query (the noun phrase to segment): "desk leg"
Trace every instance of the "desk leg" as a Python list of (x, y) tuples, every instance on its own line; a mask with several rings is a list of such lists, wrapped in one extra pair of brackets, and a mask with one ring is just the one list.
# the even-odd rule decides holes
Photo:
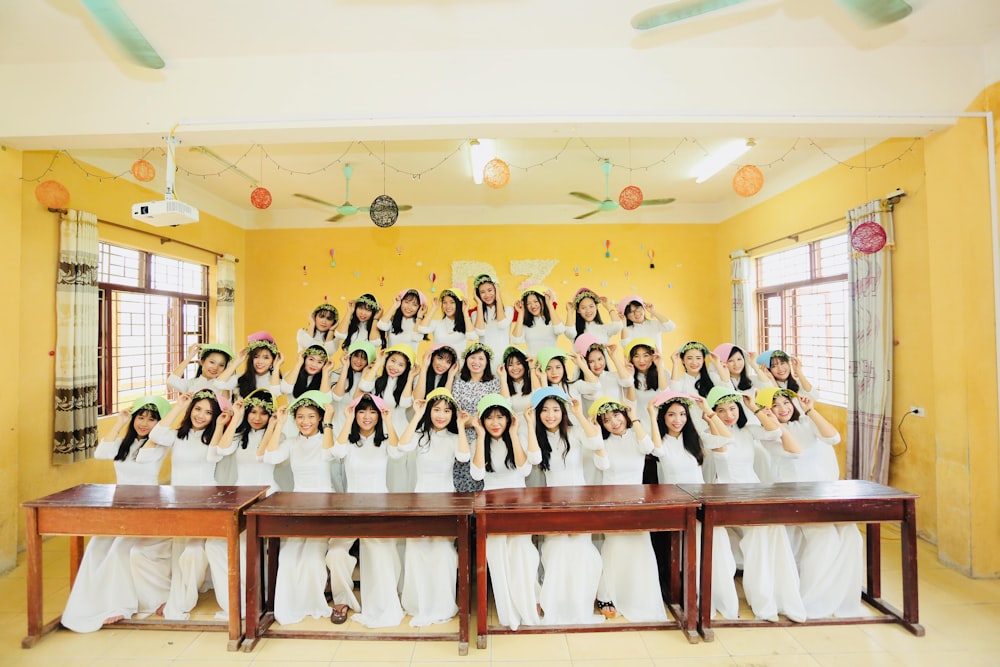
[[(669, 550), (669, 595), (668, 600), (670, 604), (681, 605), (686, 587), (682, 588), (682, 573), (689, 564), (685, 561), (686, 553), (681, 550), (686, 549), (688, 540), (681, 541), (686, 534), (679, 531), (669, 531), (668, 536)], [(685, 613), (689, 613), (689, 610), (685, 609)]]
[(904, 501), (903, 512), (903, 518), (901, 522), (901, 546), (904, 606), (903, 613), (904, 625), (914, 634), (918, 636), (924, 636), (924, 628), (919, 625), (918, 598), (917, 541), (916, 531), (915, 500), (911, 499)]
[[(692, 507), (686, 513), (686, 526), (683, 536), (684, 551), (683, 556), (683, 566), (684, 624), (683, 629), (689, 643), (698, 643), (697, 621), (695, 611), (697, 605), (696, 584), (696, 565), (697, 561), (696, 540), (697, 532), (696, 509)], [(676, 535), (676, 531), (671, 533), (672, 539)], [(676, 553), (677, 549), (671, 548), (672, 553)], [(671, 596), (677, 597), (672, 591)], [(677, 557), (672, 555), (672, 561)]]
[(240, 541), (239, 516), (234, 513), (227, 528), (228, 571), (228, 591), (229, 617), (228, 621), (229, 639), (227, 646), (227, 651), (237, 651), (243, 638), (241, 623), (241, 609), (242, 605), (241, 594)]
[(470, 569), (470, 547), (469, 540), (470, 528), (468, 515), (461, 515), (457, 520), (458, 574), (459, 643), (459, 655), (467, 656), (469, 648), (469, 626), (471, 598), (470, 591), (471, 574)]
[(261, 584), (262, 574), (261, 551), (262, 544), (258, 535), (256, 518), (248, 515), (246, 523), (247, 537), (247, 555), (246, 566), (247, 570), (246, 603), (246, 636), (241, 648), (245, 652), (251, 652), (259, 640), (258, 624), (262, 613), (261, 608)]
[(487, 583), (486, 542), (487, 522), (485, 513), (476, 515), (476, 559), (477, 581), (477, 649), (483, 649), (487, 648)]
[(876, 599), (882, 597), (881, 588), (881, 564), (880, 523), (867, 523), (866, 551), (867, 571), (866, 575), (867, 581), (867, 591), (869, 596)]
[(37, 513), (37, 508), (26, 508), (26, 543), (27, 577), (27, 616), (28, 634), (22, 641), (22, 648), (32, 648), (41, 637), (43, 621), (42, 616), (43, 611), (42, 604), (43, 593), (42, 570), (42, 552), (41, 537), (38, 532)]
[(704, 507), (701, 529), (700, 595), (698, 606), (698, 628), (701, 635), (706, 642), (714, 641), (714, 632), (711, 628), (712, 571), (714, 518), (709, 508)]

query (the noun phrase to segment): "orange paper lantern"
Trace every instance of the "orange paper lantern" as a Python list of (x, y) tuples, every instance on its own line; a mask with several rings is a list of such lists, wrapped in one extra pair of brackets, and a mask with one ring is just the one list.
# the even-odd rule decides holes
[(733, 178), (732, 185), (735, 192), (739, 195), (745, 197), (749, 197), (758, 193), (762, 188), (764, 181), (764, 176), (760, 169), (754, 165), (743, 165), (736, 173)]
[(143, 159), (136, 160), (131, 167), (131, 173), (139, 182), (150, 182), (155, 178), (156, 174), (155, 167), (149, 162)]
[(251, 192), (250, 199), (252, 205), (259, 209), (267, 209), (272, 203), (272, 195), (265, 187), (257, 187)]
[(619, 196), (619, 203), (622, 208), (630, 211), (639, 207), (643, 201), (643, 194), (640, 188), (633, 185), (629, 185), (622, 190)]
[(66, 207), (69, 202), (70, 193), (59, 181), (49, 180), (41, 183), (35, 188), (35, 197), (44, 207), (55, 209), (60, 209)]
[(509, 166), (502, 160), (498, 158), (494, 158), (487, 163), (484, 168), (483, 179), (488, 186), (495, 189), (503, 188), (509, 182), (510, 176)]

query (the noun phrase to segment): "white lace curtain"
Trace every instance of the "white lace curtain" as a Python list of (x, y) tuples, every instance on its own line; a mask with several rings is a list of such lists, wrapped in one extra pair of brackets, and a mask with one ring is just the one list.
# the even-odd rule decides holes
[(235, 343), (235, 311), (234, 307), (235, 299), (236, 278), (235, 263), (229, 256), (218, 259), (217, 266), (217, 293), (216, 316), (216, 335), (213, 342), (226, 344), (232, 349), (237, 349)]
[(882, 200), (875, 200), (846, 212), (851, 234), (861, 224), (872, 223), (880, 225), (886, 232), (887, 244), (880, 251), (869, 254), (853, 251), (849, 267), (849, 290), (851, 315), (847, 439), (848, 443), (846, 465), (848, 478), (869, 480), (887, 484), (891, 443), (892, 403), (892, 338), (891, 250), (894, 239), (891, 206)]
[(55, 399), (53, 463), (66, 464), (90, 458), (97, 443), (98, 397), (98, 289), (97, 285), (98, 251), (97, 216), (91, 213), (71, 209), (62, 215), (60, 222), (60, 253), (56, 289), (57, 332), (55, 354)]
[(750, 280), (752, 261), (749, 255), (743, 249), (731, 253), (731, 305), (732, 343), (747, 351), (752, 350), (750, 317), (752, 310), (751, 304), (752, 298)]

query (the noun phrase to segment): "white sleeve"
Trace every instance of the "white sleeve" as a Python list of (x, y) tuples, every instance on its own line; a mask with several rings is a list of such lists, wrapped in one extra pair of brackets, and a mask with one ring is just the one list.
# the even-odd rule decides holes
[(350, 443), (343, 443), (336, 442), (333, 447), (329, 450), (332, 456), (333, 457), (339, 459), (345, 459), (348, 455)]
[(310, 337), (305, 328), (299, 328), (296, 334), (296, 342), (299, 349), (303, 350), (314, 344), (316, 342), (314, 338)]
[(114, 440), (100, 440), (94, 451), (93, 458), (100, 460), (111, 460), (115, 458), (123, 438), (119, 438)]
[(533, 466), (531, 462), (527, 461), (526, 463), (516, 469), (516, 472), (523, 477), (528, 477), (530, 474)]
[(455, 457), (456, 461), (461, 462), (469, 462), (471, 459), (471, 452), (468, 451), (464, 452), (459, 451), (456, 446)]
[(391, 329), (391, 321), (384, 321), (380, 319), (377, 321), (376, 325), (379, 330), (385, 332), (389, 332)]
[(609, 339), (623, 330), (624, 326), (622, 322), (618, 321), (613, 321), (606, 324), (606, 329)]
[(189, 391), (190, 382), (188, 379), (179, 377), (172, 373), (167, 377), (167, 384), (170, 388), (180, 392), (185, 393)]
[(281, 437), (278, 448), (274, 450), (266, 450), (261, 458), (264, 463), (275, 464), (279, 464), (289, 459), (290, 453), (290, 447), (287, 439), (283, 435)]
[(234, 374), (229, 380), (225, 381), (218, 379), (213, 380), (212, 383), (215, 390), (220, 391), (232, 391), (237, 387), (239, 378)]
[(287, 395), (291, 396), (294, 391), (294, 385), (290, 384), (283, 379), (280, 385), (280, 392)]
[(359, 382), (358, 389), (363, 393), (369, 393), (373, 391), (375, 385), (375, 381), (367, 381), (363, 380)]
[(415, 433), (413, 437), (405, 441), (401, 436), (397, 445), (397, 449), (401, 452), (410, 452), (416, 450), (418, 440), (420, 436)]
[(151, 430), (148, 438), (157, 444), (165, 447), (169, 447), (173, 446), (177, 438), (177, 431), (162, 425), (158, 424)]
[(648, 454), (653, 452), (654, 446), (651, 437), (647, 434), (645, 437), (637, 442), (639, 450), (644, 454)]
[(709, 433), (702, 435), (702, 443), (705, 450), (714, 450), (730, 446), (735, 444), (734, 439), (730, 437), (725, 437)]
[(158, 461), (165, 457), (167, 449), (162, 446), (148, 447), (144, 446), (138, 450), (135, 461), (138, 463), (150, 463)]
[(534, 465), (539, 465), (542, 459), (542, 455), (540, 449), (533, 452), (526, 450), (525, 449), (525, 453), (527, 458), (527, 464)]
[(484, 480), (486, 472), (484, 468), (480, 468), (474, 463), (470, 463), (470, 476), (473, 480), (480, 481)]
[(671, 320), (667, 319), (667, 320), (663, 322), (659, 322), (660, 328), (661, 333), (668, 333), (673, 331), (676, 327), (675, 323)]
[(609, 458), (605, 455), (600, 455), (595, 453), (593, 457), (593, 461), (596, 469), (601, 470), (607, 470), (610, 466), (610, 462)]

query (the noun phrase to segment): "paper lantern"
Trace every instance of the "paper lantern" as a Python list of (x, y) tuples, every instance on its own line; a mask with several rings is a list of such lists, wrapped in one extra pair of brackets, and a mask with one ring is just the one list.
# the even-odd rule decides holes
[(484, 182), (490, 187), (496, 189), (502, 188), (509, 182), (510, 176), (509, 166), (502, 160), (498, 158), (494, 158), (487, 163), (484, 168), (483, 177)]
[(257, 187), (251, 192), (250, 199), (252, 205), (259, 209), (267, 209), (272, 203), (272, 195), (265, 187)]
[(733, 178), (732, 187), (737, 194), (744, 197), (750, 197), (758, 193), (762, 188), (764, 181), (764, 176), (760, 169), (754, 165), (743, 165), (736, 173)]
[(622, 190), (619, 196), (619, 203), (623, 209), (631, 211), (637, 208), (642, 204), (643, 198), (643, 194), (640, 188), (636, 186), (630, 185)]
[(35, 188), (35, 197), (45, 208), (58, 209), (65, 208), (69, 202), (70, 193), (59, 181), (49, 180), (41, 183)]
[(135, 161), (131, 167), (131, 173), (139, 182), (150, 182), (155, 178), (156, 174), (155, 167), (149, 162), (144, 159), (140, 159)]
[(869, 221), (861, 224), (856, 227), (851, 234), (851, 244), (853, 248), (859, 252), (866, 254), (872, 254), (880, 251), (886, 244), (887, 236), (884, 228), (876, 222)]
[(377, 227), (385, 228), (392, 226), (398, 220), (399, 210), (396, 201), (389, 195), (383, 194), (375, 198), (369, 208), (370, 218)]

